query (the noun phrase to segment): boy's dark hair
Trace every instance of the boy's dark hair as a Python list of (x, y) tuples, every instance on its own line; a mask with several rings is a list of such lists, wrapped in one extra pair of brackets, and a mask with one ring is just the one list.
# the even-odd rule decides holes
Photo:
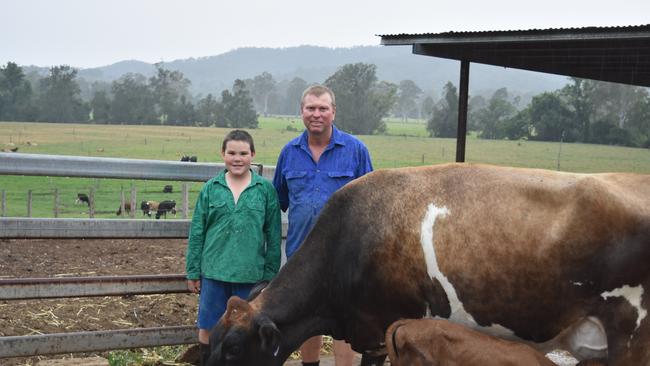
[(240, 141), (247, 142), (250, 147), (251, 153), (255, 153), (255, 149), (253, 139), (251, 135), (247, 132), (243, 130), (231, 130), (226, 136), (223, 141), (222, 146), (222, 152), (225, 152), (226, 146), (229, 141)]

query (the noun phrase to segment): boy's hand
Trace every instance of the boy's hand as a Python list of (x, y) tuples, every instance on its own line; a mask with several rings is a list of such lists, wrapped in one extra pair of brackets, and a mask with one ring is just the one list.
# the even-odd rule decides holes
[(190, 292), (195, 293), (200, 293), (200, 280), (188, 280), (187, 283), (188, 288)]

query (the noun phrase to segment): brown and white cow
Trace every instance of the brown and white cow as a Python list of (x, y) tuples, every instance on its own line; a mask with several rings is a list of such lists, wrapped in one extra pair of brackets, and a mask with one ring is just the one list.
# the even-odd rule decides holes
[(541, 353), (529, 346), (520, 342), (509, 341), (485, 334), (456, 323), (441, 319), (403, 319), (395, 322), (389, 327), (386, 333), (386, 346), (391, 366), (436, 366), (451, 365), (474, 366), (557, 366)]
[(610, 365), (650, 365), (650, 320), (647, 315), (650, 298), (650, 176), (630, 174), (579, 174), (467, 164), (449, 164), (427, 167), (380, 170), (353, 181), (332, 196), (305, 242), (262, 293), (248, 303), (235, 298), (211, 335), (211, 365), (280, 365), (307, 337), (325, 333), (350, 342), (355, 350), (364, 353), (361, 365), (379, 365), (385, 357), (384, 334), (389, 325), (400, 318), (438, 316), (499, 337), (527, 341), (543, 352), (558, 348), (568, 350), (579, 359), (607, 358)]

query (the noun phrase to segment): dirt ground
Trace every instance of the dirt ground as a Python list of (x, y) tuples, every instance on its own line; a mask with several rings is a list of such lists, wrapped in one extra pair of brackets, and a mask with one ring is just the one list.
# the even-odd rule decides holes
[[(2, 239), (0, 243), (0, 278), (23, 278), (79, 276), (166, 274), (184, 274), (186, 239), (118, 239), (67, 240), (63, 239), (12, 240)], [(194, 325), (197, 307), (197, 296), (192, 294), (120, 296), (110, 297), (34, 300), (0, 301), (0, 336), (10, 336), (85, 331), (182, 325)], [(30, 365), (49, 357), (0, 359), (1, 366)]]
[[(149, 239), (145, 240), (115, 239), (70, 240), (62, 239), (12, 240), (0, 239), (0, 278), (27, 278), (73, 276), (134, 275), (155, 274), (184, 274), (185, 239)], [(8, 336), (148, 327), (156, 327), (194, 324), (197, 308), (197, 296), (192, 294), (173, 294), (169, 295), (146, 295), (136, 296), (13, 301), (0, 301), (0, 336)], [(69, 355), (64, 355), (23, 358), (0, 359), (0, 366), (34, 365), (41, 359), (73, 357)], [(576, 361), (565, 354), (557, 353), (550, 357), (559, 365), (574, 365)], [(333, 364), (331, 357), (324, 357), (322, 365)], [(98, 353), (105, 358), (108, 353)], [(73, 356), (90, 356), (90, 354)]]

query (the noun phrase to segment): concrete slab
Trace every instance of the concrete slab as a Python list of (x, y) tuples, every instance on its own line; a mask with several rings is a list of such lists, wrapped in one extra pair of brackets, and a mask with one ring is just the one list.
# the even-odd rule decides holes
[[(320, 361), (320, 365), (318, 366), (335, 366), (335, 360), (333, 356), (321, 356)], [(289, 361), (285, 362), (284, 366), (302, 366), (302, 364), (300, 360), (295, 360), (297, 361)], [(361, 360), (361, 356), (357, 355), (354, 362), (353, 361), (354, 366), (359, 364)]]
[(100, 357), (88, 357), (84, 358), (74, 358), (60, 359), (42, 360), (37, 363), (36, 366), (109, 366), (109, 363), (107, 359)]

